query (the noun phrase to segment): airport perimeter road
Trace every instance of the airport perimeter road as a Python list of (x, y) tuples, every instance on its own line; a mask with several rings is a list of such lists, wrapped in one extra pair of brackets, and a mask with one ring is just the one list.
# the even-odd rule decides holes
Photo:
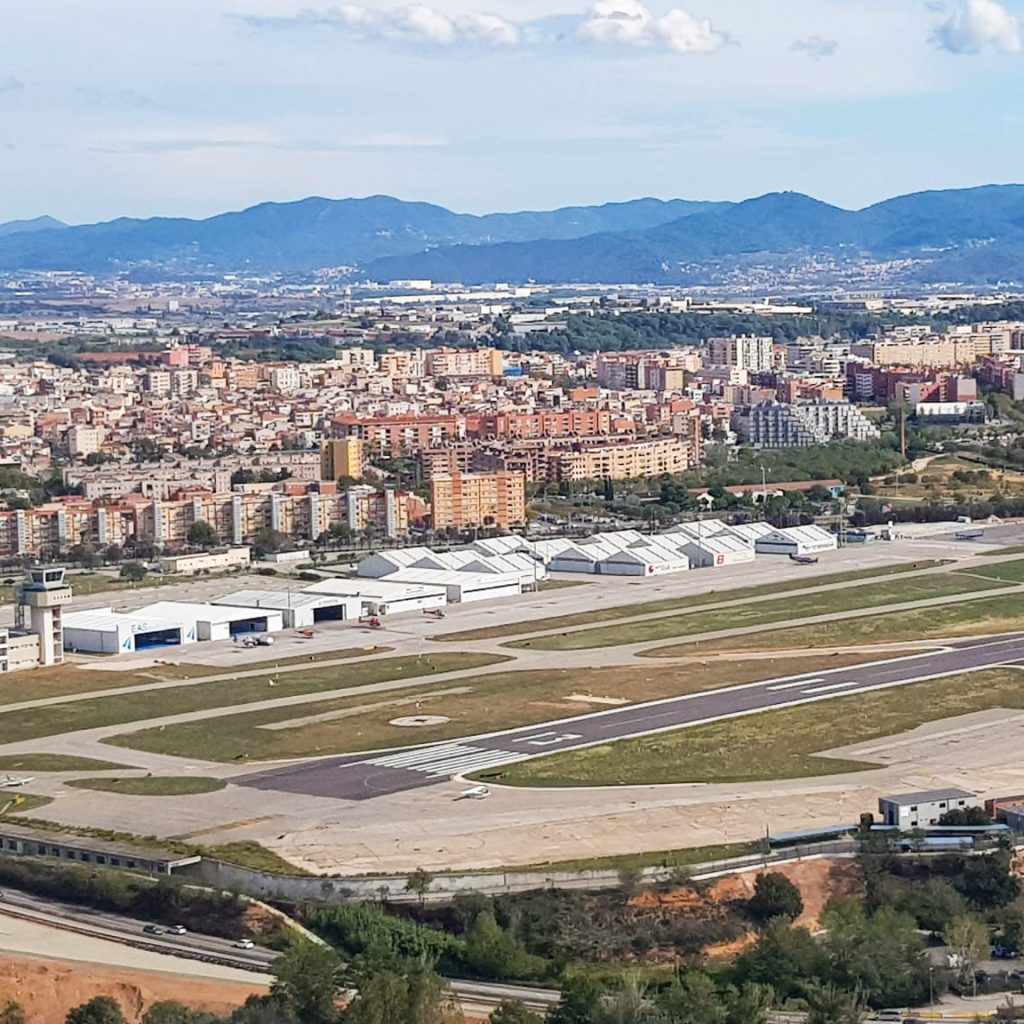
[(150, 951), (193, 959), (207, 959), (245, 970), (266, 972), (279, 953), (259, 948), (245, 950), (237, 948), (231, 940), (191, 933), (179, 936), (170, 934), (161, 926), (162, 935), (147, 934), (143, 929), (151, 923), (36, 896), (16, 890), (4, 889), (0, 899), (0, 913), (70, 930), (79, 929), (92, 936), (130, 944)]
[(765, 711), (908, 684), (930, 678), (1024, 662), (1024, 633), (952, 643), (942, 650), (816, 673), (797, 675), (568, 718), (541, 725), (512, 729), (465, 739), (370, 755), (331, 759), (240, 777), (234, 783), (259, 789), (349, 800), (364, 800), (432, 785), (456, 776), (553, 754)]

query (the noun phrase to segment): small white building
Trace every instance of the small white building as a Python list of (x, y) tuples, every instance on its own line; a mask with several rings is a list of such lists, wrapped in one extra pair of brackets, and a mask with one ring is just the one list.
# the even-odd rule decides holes
[(903, 829), (922, 828), (937, 825), (941, 817), (949, 811), (983, 807), (983, 803), (974, 793), (955, 788), (901, 794), (879, 798), (879, 812), (885, 824)]
[(757, 554), (772, 554), (802, 556), (813, 555), (837, 549), (838, 541), (835, 535), (815, 525), (807, 525), (775, 530), (756, 539), (755, 546)]
[(95, 610), (69, 611), (64, 614), (64, 647), (65, 651), (104, 654), (124, 654), (184, 645), (197, 642), (195, 623), (138, 612), (129, 614), (115, 612), (108, 608)]

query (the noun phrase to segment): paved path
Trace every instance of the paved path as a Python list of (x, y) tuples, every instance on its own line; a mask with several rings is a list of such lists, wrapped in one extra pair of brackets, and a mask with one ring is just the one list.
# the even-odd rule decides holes
[(259, 789), (352, 800), (363, 800), (436, 784), (451, 777), (550, 755), (761, 712), (908, 684), (950, 674), (976, 671), (997, 665), (1024, 663), (1024, 633), (1005, 637), (963, 641), (941, 651), (743, 685), (583, 715), (552, 722), (383, 754), (329, 760), (264, 772), (235, 781)]

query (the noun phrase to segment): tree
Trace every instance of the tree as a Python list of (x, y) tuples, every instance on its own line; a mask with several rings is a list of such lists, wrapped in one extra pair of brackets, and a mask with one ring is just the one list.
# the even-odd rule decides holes
[(658, 1000), (658, 1008), (670, 1021), (688, 1024), (726, 1024), (728, 1015), (726, 1008), (720, 1000), (713, 980), (706, 973), (693, 971), (676, 978), (671, 986), (662, 993)]
[(212, 526), (208, 522), (201, 520), (197, 520), (191, 526), (188, 532), (187, 539), (189, 543), (204, 548), (214, 547), (219, 541), (218, 535)]
[(489, 1024), (541, 1024), (541, 1018), (532, 1012), (519, 1000), (502, 1000), (488, 1018)]
[(195, 1011), (183, 1004), (175, 1001), (161, 1001), (154, 1004), (147, 1009), (141, 1020), (141, 1024), (217, 1024), (221, 1020), (215, 1015), (200, 1011)]
[(121, 566), (120, 573), (120, 577), (131, 582), (140, 582), (148, 575), (148, 571), (144, 564), (138, 561), (128, 561)]
[(940, 826), (984, 826), (993, 823), (983, 807), (966, 807), (964, 808), (953, 808), (941, 815), (938, 822)]
[(962, 985), (972, 981), (977, 964), (989, 954), (989, 935), (987, 926), (974, 915), (964, 914), (953, 919), (943, 934), (943, 939), (950, 950), (952, 961), (951, 965), (957, 972), (958, 979)]
[(776, 917), (783, 917), (794, 921), (802, 913), (804, 904), (799, 889), (783, 874), (776, 872), (759, 874), (756, 880), (754, 896), (748, 901), (748, 910), (755, 919), (764, 922)]
[(420, 868), (412, 872), (408, 877), (405, 886), (405, 891), (416, 895), (421, 906), (424, 904), (426, 895), (433, 881), (433, 876), (428, 872)]
[(648, 996), (646, 986), (634, 975), (628, 975), (620, 989), (604, 997), (597, 1005), (591, 1017), (592, 1024), (657, 1024), (662, 1017), (655, 1004)]
[(738, 989), (731, 989), (726, 995), (725, 999), (727, 1010), (726, 1024), (767, 1024), (775, 1001), (775, 994), (771, 986), (752, 983), (748, 983)]
[(234, 1011), (229, 1019), (229, 1024), (299, 1024), (294, 1012), (284, 999), (278, 996), (259, 996), (253, 995), (248, 998), (243, 1006)]
[(281, 997), (292, 1009), (302, 1024), (327, 1024), (337, 1019), (336, 1003), (339, 991), (338, 977), (340, 968), (339, 958), (333, 950), (312, 941), (304, 941), (295, 944), (273, 964), (274, 981), (271, 986), (271, 994)]
[(545, 1019), (545, 1024), (593, 1024), (606, 991), (595, 979), (585, 976), (570, 976), (563, 985), (559, 1002), (550, 1009)]
[(811, 982), (806, 988), (805, 998), (807, 1005), (806, 1024), (860, 1024), (866, 1017), (864, 1004), (858, 993), (840, 990), (833, 985), (823, 985)]
[(20, 1003), (12, 1001), (8, 1001), (0, 1010), (0, 1024), (26, 1024), (27, 1018), (24, 1010)]
[(345, 1014), (345, 1024), (442, 1024), (452, 1016), (453, 1005), (447, 985), (437, 974), (420, 964), (415, 968), (400, 974), (392, 971), (378, 972), (361, 985), (358, 993)]
[(510, 935), (499, 926), (491, 910), (484, 910), (478, 914), (465, 937), (465, 964), (477, 975), (495, 979), (514, 978), (525, 979), (535, 977), (543, 973), (546, 965), (542, 958), (532, 956)]
[(71, 1009), (65, 1019), (65, 1024), (127, 1024), (119, 1003), (109, 996), (97, 996), (85, 1003)]

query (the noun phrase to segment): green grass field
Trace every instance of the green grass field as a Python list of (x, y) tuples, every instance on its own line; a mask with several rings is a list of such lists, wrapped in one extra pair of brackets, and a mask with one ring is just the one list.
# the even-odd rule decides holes
[(54, 800), (50, 797), (27, 793), (0, 793), (0, 818), (9, 815), (21, 815), (51, 804)]
[(985, 565), (975, 568), (955, 570), (959, 574), (981, 577), (1002, 581), (1016, 583), (1024, 583), (1024, 559), (997, 564)]
[(511, 623), (495, 626), (438, 635), (430, 638), (437, 641), (453, 642), (500, 638), (568, 628), (669, 611), (696, 608), (725, 600), (739, 602), (744, 600), (846, 582), (853, 583), (936, 567), (947, 563), (941, 561), (924, 560), (917, 562), (885, 567), (816, 576), (809, 572), (806, 576), (772, 585), (729, 589), (688, 597), (663, 599), (538, 620)]
[(874, 769), (875, 764), (819, 756), (820, 752), (845, 745), (892, 736), (927, 723), (994, 708), (1024, 708), (1024, 675), (1017, 669), (992, 669), (758, 714), (512, 765), (506, 769), (501, 784), (540, 787), (614, 786), (659, 783), (736, 783), (821, 776)]
[(191, 776), (173, 777), (150, 777), (102, 778), (85, 778), (68, 781), (64, 784), (76, 788), (126, 795), (151, 797), (195, 795), (210, 793), (224, 789), (226, 784), (223, 780)]
[[(311, 655), (290, 656), (268, 661), (239, 663), (237, 668), (197, 665), (186, 663), (172, 664), (166, 663), (132, 671), (104, 670), (96, 667), (70, 663), (58, 667), (32, 670), (31, 675), (0, 677), (0, 713), (3, 706), (30, 700), (38, 700), (169, 682), (230, 675), (234, 672), (259, 671), (300, 664), (314, 664), (326, 661), (356, 659), (371, 653), (387, 653), (391, 648), (368, 646), (364, 648), (348, 648)], [(17, 684), (30, 682), (30, 689)]]
[(118, 770), (127, 767), (120, 764), (94, 759), (69, 755), (30, 753), (0, 757), (0, 772), (58, 772)]
[(750, 635), (656, 647), (640, 652), (641, 657), (666, 658), (732, 651), (758, 651), (803, 650), (1006, 633), (1024, 629), (1024, 595), (1014, 594), (942, 606), (793, 627)]
[[(507, 660), (499, 656), (480, 654), (453, 653), (411, 658), (390, 658), (274, 675), (272, 668), (257, 677), (187, 685), (114, 696), (85, 699), (47, 707), (0, 712), (0, 736), (7, 743), (87, 729), (129, 723), (163, 716), (238, 706), (260, 701), (375, 684), (387, 681), (477, 668)], [(303, 713), (290, 708), (291, 715)]]
[(580, 650), (660, 640), (810, 617), (826, 614), (952, 596), (1007, 586), (998, 581), (953, 574), (943, 574), (893, 580), (850, 588), (791, 596), (783, 601), (765, 601), (690, 612), (653, 619), (507, 642), (509, 648), (551, 650)]
[[(605, 709), (610, 705), (567, 700), (571, 695), (583, 692), (590, 696), (619, 698), (639, 702), (790, 674), (873, 660), (863, 656), (850, 659), (823, 657), (738, 662), (720, 661), (655, 669), (632, 666), (590, 670), (584, 676), (577, 670), (544, 670), (495, 673), (393, 692), (253, 712), (119, 735), (108, 741), (113, 745), (189, 758), (224, 761), (285, 759), (378, 749), (457, 738), (505, 727), (542, 723)], [(392, 718), (413, 713), (412, 700), (420, 701), (414, 712), (447, 716), (450, 722), (411, 730), (390, 725)], [(328, 720), (312, 721), (323, 714), (335, 716)], [(280, 728), (281, 723), (296, 723), (292, 727)], [(470, 692), (451, 693), (456, 687)]]

